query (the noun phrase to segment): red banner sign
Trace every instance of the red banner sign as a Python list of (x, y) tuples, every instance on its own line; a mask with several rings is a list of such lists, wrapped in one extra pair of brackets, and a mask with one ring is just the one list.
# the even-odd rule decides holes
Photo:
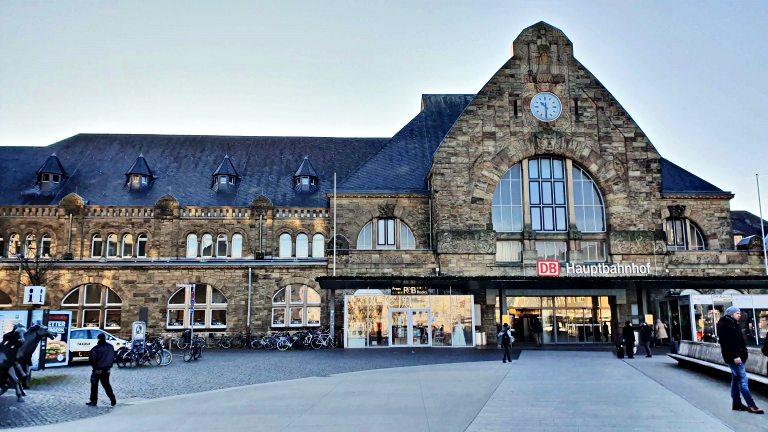
[(559, 277), (561, 268), (559, 260), (542, 260), (538, 261), (537, 260), (536, 271), (537, 276), (542, 277)]

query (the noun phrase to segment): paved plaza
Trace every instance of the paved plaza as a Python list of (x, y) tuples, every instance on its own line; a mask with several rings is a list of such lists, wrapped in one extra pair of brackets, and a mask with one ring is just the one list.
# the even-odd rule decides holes
[[(89, 417), (62, 423), (18, 429), (46, 431), (81, 430), (133, 431), (146, 428), (193, 429), (211, 431), (252, 430), (277, 431), (317, 430), (322, 431), (510, 431), (613, 431), (620, 430), (689, 431), (768, 430), (768, 416), (730, 411), (727, 379), (709, 376), (683, 368), (664, 355), (621, 360), (604, 351), (523, 350), (512, 363), (502, 364), (496, 350), (432, 350), (417, 351), (403, 350), (345, 350), (310, 352), (210, 352), (198, 363), (175, 362), (167, 368), (145, 368), (115, 371), (113, 379), (120, 403), (114, 408), (89, 408)], [(81, 405), (86, 400), (88, 367), (77, 367), (40, 373), (41, 385), (31, 392), (26, 406), (65, 395)], [(14, 398), (4, 395), (0, 405), (4, 419)], [(754, 391), (758, 405), (768, 407), (766, 396)], [(245, 376), (235, 388), (238, 374)], [(61, 408), (58, 414), (65, 415), (69, 409)]]

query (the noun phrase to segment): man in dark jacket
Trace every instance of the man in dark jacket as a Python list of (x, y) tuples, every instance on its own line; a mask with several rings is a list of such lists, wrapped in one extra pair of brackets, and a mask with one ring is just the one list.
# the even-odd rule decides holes
[[(758, 414), (764, 414), (763, 410), (757, 407), (748, 388), (748, 380), (745, 369), (748, 353), (744, 339), (738, 323), (741, 313), (738, 307), (732, 306), (726, 309), (725, 314), (717, 323), (717, 332), (723, 358), (731, 370), (731, 387), (732, 409)], [(742, 404), (740, 394), (745, 398), (746, 405)]]
[(86, 405), (93, 406), (97, 406), (98, 387), (100, 381), (105, 391), (111, 402), (112, 406), (116, 405), (116, 399), (109, 380), (110, 370), (113, 365), (115, 354), (114, 347), (106, 342), (106, 338), (103, 332), (98, 335), (98, 344), (89, 352), (89, 362), (92, 367), (92, 374), (90, 380), (91, 385), (90, 400)]
[(634, 358), (634, 353), (635, 337), (634, 330), (630, 322), (631, 321), (625, 321), (625, 325), (622, 330), (622, 334), (625, 346), (626, 353), (628, 358)]
[(650, 345), (652, 338), (653, 333), (651, 327), (645, 321), (641, 325), (639, 333), (640, 335), (640, 341), (644, 348), (646, 353), (646, 357), (652, 357), (652, 353), (651, 350)]

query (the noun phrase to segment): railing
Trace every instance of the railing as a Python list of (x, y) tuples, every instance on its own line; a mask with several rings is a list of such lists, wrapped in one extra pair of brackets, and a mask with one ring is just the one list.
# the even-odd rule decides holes
[[(252, 214), (251, 208), (219, 207), (182, 207), (180, 211), (180, 217), (184, 219), (249, 219)], [(150, 218), (154, 216), (155, 209), (151, 207), (119, 207), (97, 206), (86, 206), (83, 213), (86, 218)], [(57, 206), (6, 206), (0, 208), (0, 217), (53, 217), (66, 216), (65, 210)], [(280, 219), (297, 218), (301, 219), (316, 218), (329, 219), (329, 209), (321, 208), (274, 208), (274, 217)]]
[(14, 206), (12, 207), (8, 206), (6, 207), (0, 207), (0, 217), (4, 216), (7, 217), (55, 217), (59, 215), (59, 207), (55, 206)]
[(96, 218), (128, 217), (149, 218), (153, 217), (154, 209), (147, 207), (89, 207), (84, 208), (84, 216), (90, 218)]
[(250, 217), (250, 209), (246, 208), (236, 208), (228, 207), (224, 208), (194, 207), (184, 207), (180, 209), (180, 217), (186, 219), (246, 219)]
[(329, 218), (329, 210), (324, 208), (276, 208), (274, 211), (274, 217), (282, 219), (289, 218)]

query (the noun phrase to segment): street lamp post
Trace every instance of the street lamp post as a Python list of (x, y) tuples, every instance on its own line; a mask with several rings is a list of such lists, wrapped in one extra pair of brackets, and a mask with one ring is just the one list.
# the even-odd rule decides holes
[(764, 222), (762, 208), (760, 190), (759, 178), (759, 174), (756, 174), (756, 178), (758, 198), (760, 218), (761, 230), (761, 238), (763, 247), (764, 263), (765, 271), (767, 277), (768, 275), (768, 255), (766, 243), (766, 238)]

